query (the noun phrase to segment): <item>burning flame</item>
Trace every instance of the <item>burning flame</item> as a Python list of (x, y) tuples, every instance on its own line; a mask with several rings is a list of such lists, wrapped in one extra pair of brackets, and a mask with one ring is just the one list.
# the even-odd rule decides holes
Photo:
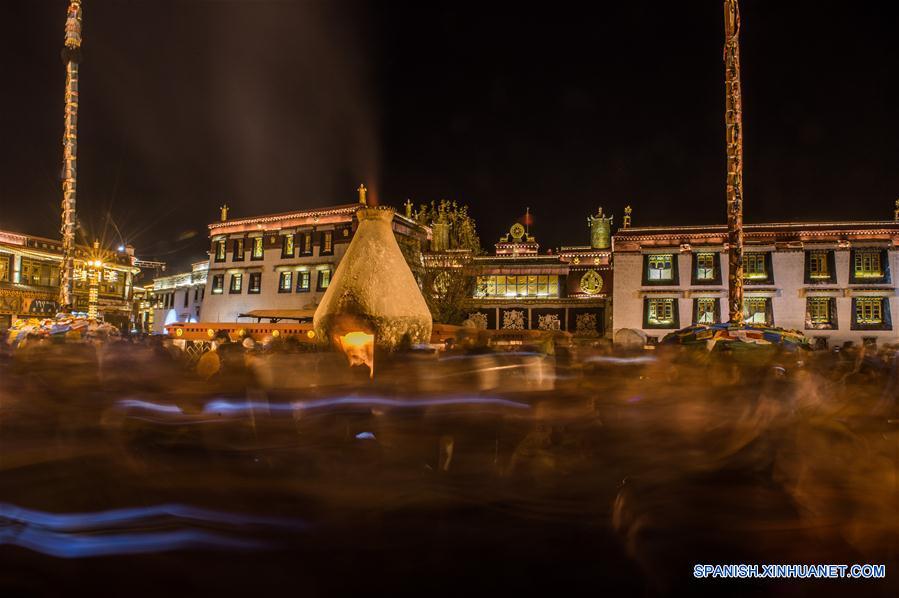
[(374, 335), (360, 331), (354, 331), (338, 337), (338, 340), (342, 351), (346, 354), (350, 366), (360, 365), (363, 364), (369, 367), (370, 373), (370, 378), (373, 377), (374, 339)]

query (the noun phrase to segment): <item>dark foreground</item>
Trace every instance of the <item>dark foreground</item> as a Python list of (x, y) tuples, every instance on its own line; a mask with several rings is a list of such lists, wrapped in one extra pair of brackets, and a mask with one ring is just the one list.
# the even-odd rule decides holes
[[(206, 595), (213, 594), (298, 595), (702, 595), (895, 596), (899, 590), (899, 515), (897, 374), (892, 356), (817, 355), (800, 365), (790, 355), (752, 366), (676, 353), (645, 357), (598, 355), (458, 355), (438, 361), (409, 355), (380, 365), (374, 382), (363, 371), (300, 353), (231, 355), (220, 374), (204, 382), (160, 349), (123, 345), (47, 345), (4, 356), (0, 371), (0, 594)], [(694, 563), (886, 564), (884, 580), (694, 580)]]

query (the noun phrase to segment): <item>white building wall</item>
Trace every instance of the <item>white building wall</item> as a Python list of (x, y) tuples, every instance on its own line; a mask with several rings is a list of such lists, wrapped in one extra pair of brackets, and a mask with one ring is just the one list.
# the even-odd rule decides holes
[[(834, 249), (833, 245), (820, 247), (833, 250), (836, 273), (836, 284), (805, 285), (805, 250), (812, 248), (775, 250), (773, 246), (751, 246), (748, 251), (771, 251), (774, 284), (744, 284), (744, 295), (750, 297), (754, 295), (771, 297), (775, 326), (802, 331), (808, 338), (825, 337), (831, 347), (848, 341), (860, 344), (864, 338), (873, 337), (880, 343), (899, 343), (899, 298), (896, 291), (899, 274), (899, 251), (891, 249), (888, 253), (891, 281), (891, 285), (850, 285), (850, 248)], [(693, 299), (698, 296), (714, 296), (720, 299), (720, 321), (725, 322), (729, 319), (727, 298), (728, 254), (723, 248), (702, 248), (701, 252), (718, 251), (720, 255), (722, 285), (691, 285), (691, 275), (693, 264), (693, 252), (674, 247), (646, 250), (642, 253), (628, 252), (615, 253), (613, 257), (613, 333), (625, 328), (641, 330), (649, 337), (661, 338), (673, 329), (643, 328), (644, 297), (677, 297), (680, 328), (691, 325), (693, 316)], [(857, 296), (887, 294), (893, 323), (892, 330), (852, 330), (852, 294)], [(643, 286), (644, 253), (675, 253), (678, 264), (679, 285)], [(805, 329), (807, 295), (835, 296), (837, 313), (837, 329), (830, 330)], [(859, 291), (876, 287), (877, 291)]]
[[(224, 262), (211, 261), (206, 286), (205, 296), (200, 317), (203, 322), (235, 322), (239, 314), (260, 309), (313, 309), (320, 302), (325, 290), (318, 290), (318, 269), (330, 269), (332, 276), (349, 243), (341, 242), (334, 238), (333, 255), (321, 256), (318, 244), (313, 245), (313, 255), (283, 259), (280, 246), (265, 248), (263, 260), (254, 261), (250, 259), (250, 247), (246, 252), (244, 260), (235, 262), (230, 247)], [(310, 292), (297, 292), (297, 271), (310, 271)], [(250, 272), (262, 272), (261, 293), (249, 294), (249, 276)], [(280, 271), (293, 271), (290, 293), (279, 293)], [(229, 292), (230, 276), (234, 273), (243, 273), (242, 292), (233, 294)], [(222, 294), (212, 293), (214, 277), (220, 274), (225, 274)]]

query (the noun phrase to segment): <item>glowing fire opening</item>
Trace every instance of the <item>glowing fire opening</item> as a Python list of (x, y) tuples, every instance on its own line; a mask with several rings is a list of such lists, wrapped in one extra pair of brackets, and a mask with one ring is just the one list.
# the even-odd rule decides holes
[(350, 366), (360, 365), (364, 364), (370, 369), (370, 378), (373, 378), (373, 374), (374, 366), (373, 362), (374, 356), (374, 335), (360, 331), (354, 331), (337, 337), (341, 350), (346, 354)]

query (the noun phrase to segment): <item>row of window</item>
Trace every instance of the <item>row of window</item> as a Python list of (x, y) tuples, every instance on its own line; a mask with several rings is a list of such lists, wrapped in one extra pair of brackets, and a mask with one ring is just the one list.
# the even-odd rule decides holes
[[(313, 232), (305, 232), (281, 235), (281, 257), (286, 259), (295, 257), (299, 248), (299, 256), (313, 256)], [(250, 251), (250, 260), (264, 260), (264, 237), (258, 236), (246, 239), (242, 238), (231, 240), (231, 247), (232, 261), (244, 261), (248, 243)], [(333, 255), (333, 231), (320, 231), (318, 241), (319, 255)], [(224, 262), (228, 253), (227, 240), (222, 239), (214, 242), (214, 262)]]
[[(850, 328), (854, 330), (891, 330), (889, 302), (885, 297), (854, 297), (852, 301), (852, 320)], [(676, 329), (680, 327), (677, 298), (644, 298), (644, 328)], [(838, 328), (836, 304), (836, 299), (832, 297), (806, 297), (806, 329), (816, 329), (825, 330)], [(743, 314), (745, 323), (773, 326), (774, 321), (771, 297), (749, 297), (744, 299)], [(693, 298), (693, 324), (715, 324), (720, 322), (721, 307), (719, 298)]]
[[(171, 309), (175, 307), (175, 291), (163, 293), (154, 293), (154, 304), (156, 308), (167, 309)], [(205, 287), (195, 287), (193, 291), (194, 303), (199, 304), (205, 297)], [(183, 307), (188, 307), (190, 300), (190, 290), (185, 288), (183, 296)]]
[[(278, 293), (301, 292), (309, 292), (311, 288), (311, 273), (307, 271), (284, 271), (279, 272)], [(252, 272), (248, 273), (247, 294), (261, 294), (262, 272)], [(230, 277), (228, 288), (230, 294), (242, 294), (244, 286), (244, 273), (232, 273)], [(316, 290), (321, 291), (326, 290), (330, 283), (332, 273), (330, 269), (317, 271), (317, 283)], [(212, 276), (212, 294), (224, 294), (225, 274), (217, 274)]]
[[(850, 261), (850, 283), (890, 283), (886, 248), (860, 248), (851, 250)], [(664, 285), (679, 284), (678, 266), (676, 254), (647, 254), (644, 258), (644, 285)], [(837, 283), (834, 262), (834, 250), (806, 250), (805, 255), (805, 284), (826, 283)], [(721, 252), (695, 252), (693, 256), (692, 284), (722, 284), (721, 273)], [(750, 284), (774, 284), (771, 252), (745, 252), (744, 257), (744, 280)]]
[(559, 297), (559, 275), (537, 275), (533, 276), (519, 275), (490, 275), (477, 277), (475, 292), (474, 296), (479, 298), (508, 297), (541, 297), (554, 298)]

